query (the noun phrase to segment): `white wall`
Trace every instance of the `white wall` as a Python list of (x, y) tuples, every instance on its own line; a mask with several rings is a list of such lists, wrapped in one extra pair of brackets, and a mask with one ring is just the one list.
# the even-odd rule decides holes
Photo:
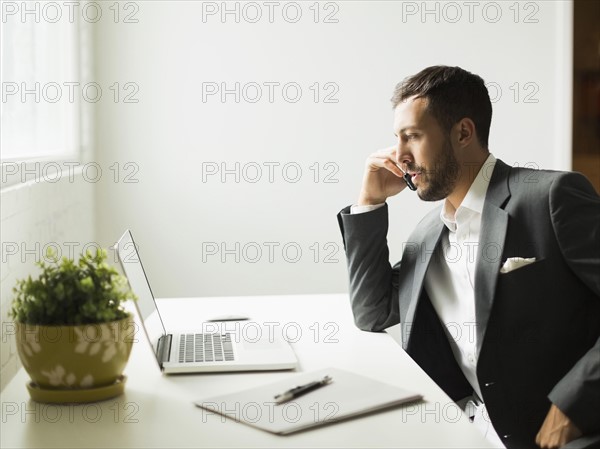
[[(129, 82), (137, 84), (136, 103), (102, 101), (97, 109), (97, 158), (102, 167), (131, 163), (126, 171), (136, 183), (104, 179), (97, 186), (98, 239), (103, 245), (115, 241), (127, 226), (134, 232), (156, 296), (272, 294), (346, 291), (347, 285), (345, 262), (335, 214), (357, 198), (364, 158), (374, 150), (394, 144), (389, 99), (395, 84), (405, 77), (433, 64), (459, 65), (493, 83), (494, 111), (490, 141), (491, 151), (507, 163), (562, 169), (569, 169), (571, 2), (530, 2), (478, 2), (471, 12), (465, 2), (428, 2), (425, 7), (438, 12), (422, 16), (423, 2), (384, 2), (339, 2), (321, 3), (319, 23), (314, 23), (311, 2), (299, 2), (303, 18), (293, 24), (294, 5), (279, 1), (270, 24), (267, 8), (261, 1), (263, 18), (257, 23), (249, 23), (257, 11), (251, 6), (236, 24), (234, 16), (202, 16), (203, 8), (221, 7), (221, 2), (138, 2), (137, 23), (100, 22), (96, 28), (96, 73), (102, 86)], [(215, 95), (202, 102), (202, 83), (223, 83), (232, 88), (235, 83), (296, 82), (304, 91), (298, 103), (286, 102), (277, 88), (273, 104), (266, 97), (256, 103), (234, 102), (231, 94), (223, 104)], [(391, 201), (391, 259), (399, 259), (402, 243), (419, 218), (434, 205), (422, 203), (408, 190)], [(247, 167), (246, 177), (255, 176), (251, 163), (264, 166), (263, 178), (257, 183), (236, 182), (230, 174), (224, 183), (215, 175), (202, 182), (203, 163), (222, 163)], [(202, 248), (211, 242), (233, 248), (254, 242), (264, 249), (261, 260), (251, 264), (255, 251), (228, 255), (224, 264), (218, 255), (203, 255)], [(314, 102), (310, 88), (316, 82), (337, 84), (336, 103)], [(316, 162), (322, 169), (330, 162), (339, 169), (334, 177), (338, 183), (313, 182), (310, 166)], [(298, 183), (284, 181), (281, 168), (285, 163), (296, 163), (304, 170)], [(299, 246), (304, 254), (296, 264), (284, 260), (281, 249), (287, 242)], [(336, 263), (324, 263), (324, 247), (333, 241)], [(265, 162), (280, 163), (273, 183), (268, 182)], [(322, 23), (325, 14), (337, 8), (336, 23)], [(279, 244), (270, 263), (267, 244)], [(316, 263), (313, 259), (315, 241), (321, 249)]]
[(81, 175), (81, 170), (76, 171), (71, 179), (67, 176), (60, 177), (58, 182), (47, 182), (40, 179), (3, 189), (0, 194), (1, 208), (0, 234), (2, 245), (0, 303), (2, 332), (1, 355), (0, 390), (11, 379), (20, 364), (17, 356), (12, 323), (7, 317), (13, 295), (12, 290), (17, 280), (40, 273), (34, 262), (45, 260), (45, 250), (50, 247), (60, 250), (62, 255), (68, 256), (70, 250), (78, 254), (85, 245), (94, 244), (94, 231), (93, 184), (85, 181)]

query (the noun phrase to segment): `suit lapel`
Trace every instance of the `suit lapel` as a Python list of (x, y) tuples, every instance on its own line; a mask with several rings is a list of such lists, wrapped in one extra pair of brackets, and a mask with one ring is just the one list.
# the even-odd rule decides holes
[(437, 220), (426, 232), (416, 257), (413, 288), (411, 292), (410, 300), (404, 311), (404, 301), (400, 301), (401, 323), (407, 323), (403, 325), (403, 348), (407, 350), (415, 313), (420, 298), (425, 276), (433, 255), (441, 239), (442, 232), (445, 228), (441, 220)]
[(482, 214), (481, 228), (479, 241), (474, 290), (475, 296), (475, 310), (477, 325), (476, 329), (477, 341), (476, 354), (479, 355), (487, 327), (494, 300), (494, 295), (504, 249), (506, 233), (508, 224), (508, 213), (503, 209), (510, 196), (510, 191), (508, 187), (508, 175), (510, 171), (510, 167), (501, 161), (497, 160), (487, 192)]

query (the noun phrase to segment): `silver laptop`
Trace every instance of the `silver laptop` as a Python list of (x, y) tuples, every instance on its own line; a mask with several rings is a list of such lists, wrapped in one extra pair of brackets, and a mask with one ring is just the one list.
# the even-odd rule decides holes
[[(280, 370), (296, 368), (298, 363), (294, 351), (288, 342), (254, 322), (201, 322), (198, 330), (183, 332), (167, 332), (158, 309), (131, 232), (127, 229), (119, 240), (116, 246), (118, 258), (132, 290), (138, 298), (135, 303), (144, 329), (161, 370), (165, 373), (180, 373), (263, 370)], [(242, 327), (251, 324), (256, 329), (261, 329), (260, 333), (254, 332), (252, 338), (245, 338)]]

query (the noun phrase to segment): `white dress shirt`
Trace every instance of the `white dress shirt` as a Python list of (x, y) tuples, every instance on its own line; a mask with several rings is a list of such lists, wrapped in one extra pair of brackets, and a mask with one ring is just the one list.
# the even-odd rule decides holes
[(491, 153), (484, 163), (460, 205), (456, 211), (449, 201), (445, 201), (439, 216), (450, 232), (444, 234), (437, 252), (432, 257), (425, 279), (424, 285), (432, 304), (445, 328), (454, 355), (465, 376), (478, 396), (482, 397), (476, 373), (477, 358), (476, 351), (476, 330), (474, 284), (477, 259), (477, 251), (480, 234), (482, 212), (491, 174), (497, 160)]

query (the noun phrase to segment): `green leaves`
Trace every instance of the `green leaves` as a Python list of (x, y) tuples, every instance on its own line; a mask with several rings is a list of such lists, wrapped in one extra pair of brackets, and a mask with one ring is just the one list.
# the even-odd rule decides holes
[(59, 260), (53, 252), (49, 251), (46, 258), (50, 263), (42, 261), (36, 263), (42, 270), (37, 279), (28, 278), (18, 281), (13, 289), (14, 296), (9, 314), (15, 320), (22, 323), (44, 325), (75, 325), (108, 322), (124, 318), (128, 314), (123, 310), (121, 302), (136, 298), (129, 288), (125, 278), (105, 262), (107, 255), (105, 250), (99, 250), (94, 254), (89, 250), (76, 262), (65, 257)]

